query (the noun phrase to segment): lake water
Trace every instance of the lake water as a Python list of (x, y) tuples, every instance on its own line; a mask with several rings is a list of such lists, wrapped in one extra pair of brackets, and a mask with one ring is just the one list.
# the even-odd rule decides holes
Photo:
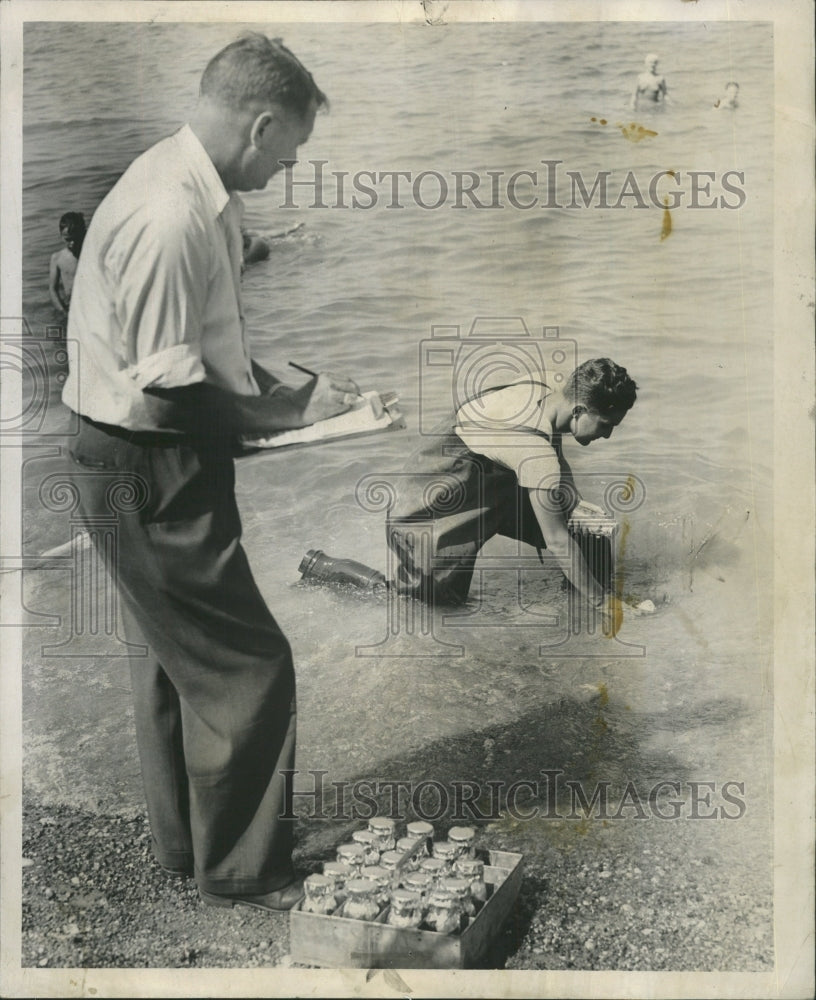
[[(658, 171), (678, 171), (689, 202), (688, 170), (712, 172), (711, 195), (737, 202), (720, 184), (726, 170), (744, 173), (744, 204), (737, 210), (676, 208), (669, 237), (662, 240), (663, 210), (623, 200), (624, 208), (530, 209), (423, 209), (408, 195), (402, 209), (389, 209), (390, 185), (377, 183), (378, 203), (370, 209), (310, 208), (309, 188), (295, 188), (297, 208), (284, 208), (284, 179), (245, 197), (248, 227), (267, 234), (305, 224), (244, 275), (244, 299), (258, 359), (287, 379), (286, 360), (351, 374), (362, 387), (398, 390), (409, 427), (398, 433), (283, 454), (252, 456), (239, 462), (239, 490), (247, 544), (260, 586), (296, 650), (302, 701), (315, 705), (343, 704), (332, 732), (318, 730), (304, 711), (299, 745), (303, 767), (330, 759), (340, 774), (355, 774), (399, 743), (409, 746), (514, 718), (520, 700), (546, 704), (602, 682), (615, 704), (639, 714), (644, 754), (670, 751), (687, 773), (705, 764), (756, 777), (752, 792), (765, 802), (769, 676), (772, 512), (772, 35), (765, 23), (436, 26), (259, 25), (284, 37), (331, 99), (331, 111), (320, 115), (296, 176), (308, 180), (310, 159), (324, 159), (330, 171), (476, 171), (488, 191), (487, 171), (539, 171), (539, 188), (520, 180), (517, 198), (547, 197), (541, 160), (561, 160), (558, 199), (571, 200), (567, 170), (579, 171), (589, 187), (598, 171), (607, 170), (613, 204), (629, 170), (644, 189)], [(426, 368), (422, 345), (434, 327), (459, 327), (462, 340), (476, 317), (521, 317), (537, 341), (544, 327), (558, 327), (567, 358), (611, 357), (628, 368), (640, 386), (638, 402), (609, 442), (566, 449), (587, 499), (599, 501), (609, 481), (637, 476), (646, 496), (626, 517), (625, 591), (658, 604), (656, 616), (628, 621), (621, 638), (645, 646), (645, 657), (618, 658), (625, 650), (598, 639), (571, 658), (539, 651), (538, 609), (558, 598), (529, 566), (522, 580), (502, 562), (506, 543), (491, 541), (470, 622), (438, 623), (438, 635), (465, 648), (465, 658), (358, 657), (355, 648), (380, 642), (386, 631), (385, 605), (297, 585), (297, 565), (308, 547), (385, 566), (383, 515), (361, 509), (355, 488), (364, 475), (394, 473), (450, 396), (450, 374)], [(84, 211), (86, 219), (135, 155), (186, 120), (205, 61), (237, 33), (239, 25), (29, 24), (25, 37), (24, 304), (35, 329), (53, 320), (47, 296), (48, 256), (59, 247), (58, 218), (66, 210)], [(658, 53), (673, 102), (661, 113), (627, 109), (633, 83), (649, 50)], [(472, 703), (438, 698), (427, 688), (429, 661), (441, 687), (470, 670)], [(729, 79), (740, 81), (741, 106), (735, 113), (711, 109)], [(655, 133), (633, 143), (620, 128), (634, 122)], [(414, 695), (438, 702), (421, 717), (409, 707)], [(397, 706), (370, 713), (372, 691), (380, 706)], [(435, 199), (432, 177), (421, 197)]]

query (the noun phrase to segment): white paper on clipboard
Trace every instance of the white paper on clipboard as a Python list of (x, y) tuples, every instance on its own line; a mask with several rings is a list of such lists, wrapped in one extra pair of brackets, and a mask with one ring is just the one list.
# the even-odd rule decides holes
[(404, 421), (393, 394), (388, 395), (390, 400), (378, 417), (374, 412), (373, 401), (379, 394), (375, 391), (364, 392), (351, 409), (341, 414), (315, 423), (302, 428), (287, 430), (262, 438), (252, 439), (245, 438), (242, 442), (246, 448), (277, 448), (323, 441), (370, 433), (404, 425)]

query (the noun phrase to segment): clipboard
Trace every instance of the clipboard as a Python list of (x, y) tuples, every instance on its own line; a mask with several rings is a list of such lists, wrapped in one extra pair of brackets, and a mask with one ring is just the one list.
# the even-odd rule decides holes
[[(320, 443), (376, 433), (381, 431), (406, 428), (404, 418), (398, 406), (398, 395), (392, 392), (380, 394), (375, 391), (369, 391), (362, 394), (350, 410), (338, 415), (301, 428), (286, 430), (261, 438), (243, 438), (241, 444), (246, 449), (278, 449)], [(373, 403), (378, 396), (382, 404), (382, 412), (379, 417), (375, 413)]]

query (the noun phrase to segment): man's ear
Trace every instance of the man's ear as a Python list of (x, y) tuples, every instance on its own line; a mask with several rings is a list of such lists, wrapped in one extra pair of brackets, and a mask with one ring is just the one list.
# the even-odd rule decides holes
[(263, 144), (264, 136), (269, 128), (273, 126), (277, 121), (277, 115), (271, 110), (265, 110), (256, 117), (251, 127), (250, 136), (250, 141), (253, 146), (258, 148)]

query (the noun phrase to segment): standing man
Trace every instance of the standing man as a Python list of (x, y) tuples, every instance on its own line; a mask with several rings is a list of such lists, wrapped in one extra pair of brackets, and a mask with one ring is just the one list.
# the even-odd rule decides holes
[(81, 417), (79, 434), (70, 451), (83, 517), (89, 522), (111, 513), (106, 500), (116, 481), (135, 484), (139, 509), (117, 516), (118, 550), (104, 555), (120, 592), (128, 639), (148, 645), (148, 656), (131, 659), (137, 737), (155, 856), (170, 875), (194, 874), (204, 903), (223, 907), (241, 903), (275, 911), (290, 908), (302, 892), (291, 865), (292, 823), (281, 819), (284, 786), (280, 771), (295, 766), (295, 680), (289, 645), (259, 593), (240, 542), (241, 526), (234, 494), (233, 448), (236, 437), (304, 426), (348, 409), (358, 393), (353, 381), (323, 374), (293, 391), (251, 360), (240, 295), (242, 202), (235, 192), (263, 188), (310, 136), (317, 109), (327, 102), (308, 71), (282, 43), (251, 33), (219, 51), (203, 72), (198, 105), (190, 123), (137, 158), (94, 213), (77, 270), (68, 333), (79, 342), (79, 361), (66, 382), (63, 399)]

